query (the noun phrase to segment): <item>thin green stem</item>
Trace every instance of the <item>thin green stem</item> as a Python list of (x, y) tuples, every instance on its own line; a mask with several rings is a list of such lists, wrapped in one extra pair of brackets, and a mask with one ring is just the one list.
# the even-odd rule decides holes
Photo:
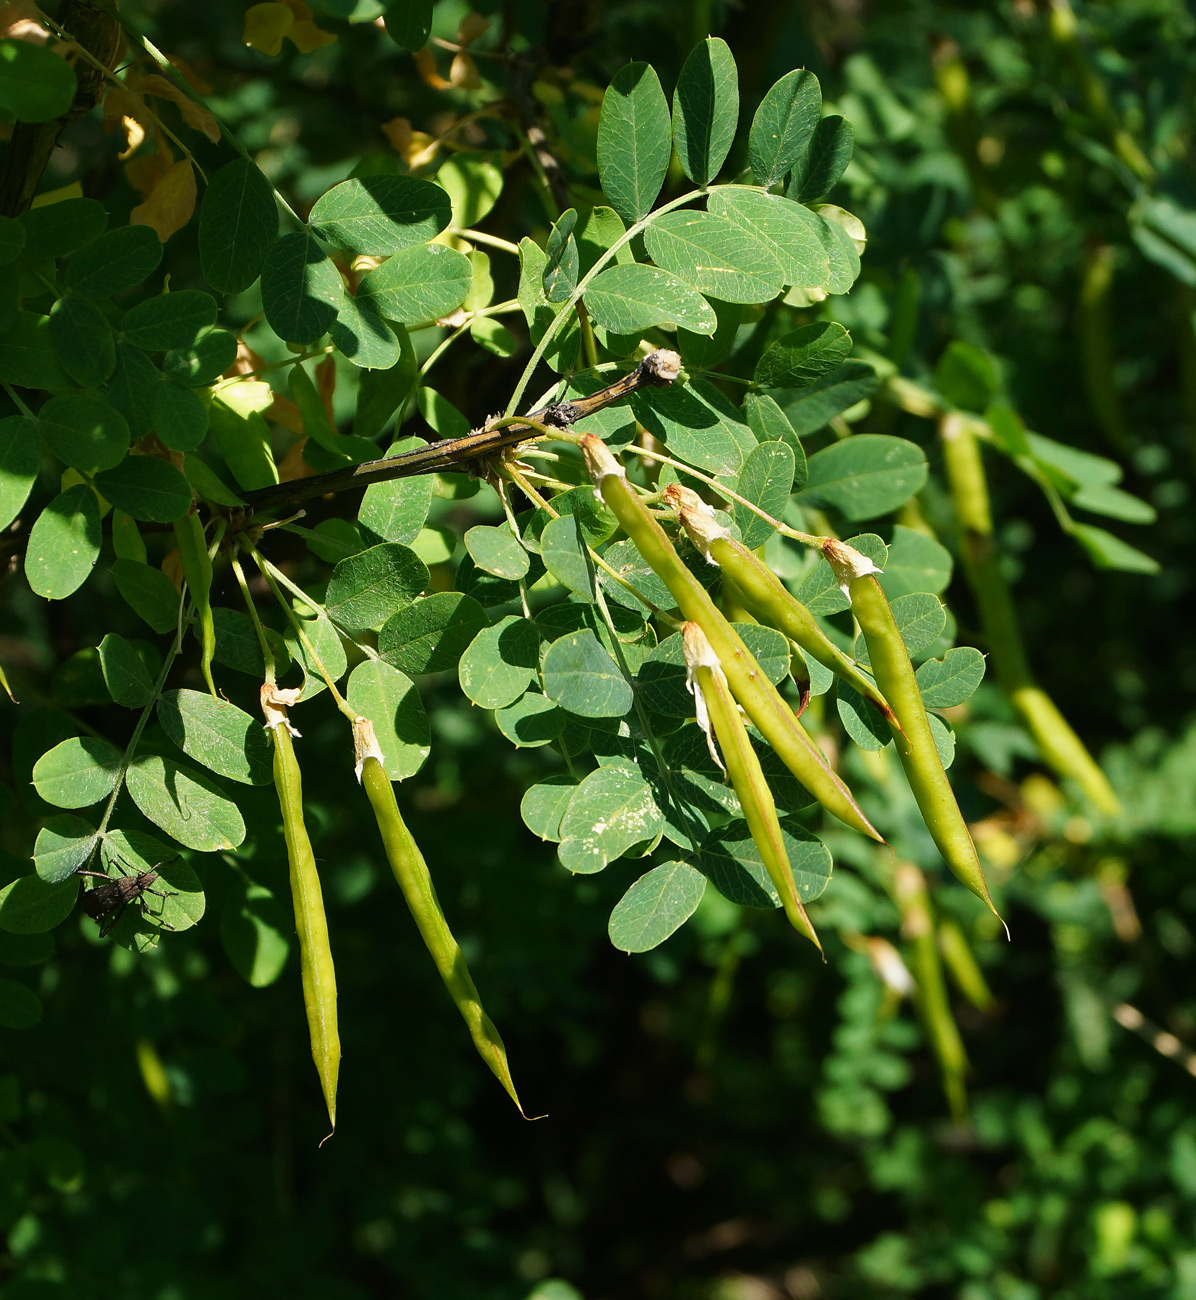
[(243, 597), (246, 609), (258, 639), (264, 662), (264, 682), (271, 687), (276, 684), (276, 663), (263, 627), (261, 623), (239, 558), (234, 553), (231, 557), (231, 566)]
[(174, 660), (180, 651), (183, 633), (182, 609), (183, 601), (180, 596), (180, 616), (172, 646), (165, 656), (162, 667), (152, 687), (151, 697), (143, 707), (121, 760), (120, 768), (112, 791), (106, 803), (96, 834), (96, 849), (106, 831), (120, 794), (124, 788), (126, 775), (133, 762), (141, 736), (155, 708)]
[(666, 213), (704, 196), (707, 192), (695, 189), (655, 210), (633, 226), (599, 257), (595, 264), (576, 286), (569, 300), (549, 324), (530, 358), (506, 408), (505, 415), (513, 417), (528, 383), (562, 325), (571, 315), (569, 309), (581, 300), (593, 279), (613, 260), (617, 253), (657, 218)]
[(592, 324), (587, 310), (582, 300), (578, 300), (575, 306), (580, 328), (584, 354), (589, 368), (594, 368), (599, 364), (597, 350), (597, 346)]
[[(680, 623), (663, 614), (653, 602), (613, 568), (607, 561), (592, 548), (587, 545), (586, 550), (593, 563), (648, 608), (652, 615), (660, 617), (675, 627), (679, 627)], [(534, 502), (554, 519), (559, 518), (561, 514), (535, 488), (528, 477), (515, 468), (514, 464), (508, 461), (503, 464), (503, 474), (513, 482)], [(571, 485), (563, 485), (566, 489)]]
[(449, 233), (474, 243), (495, 248), (518, 257), (520, 252), (518, 245), (500, 237), (470, 228), (466, 229), (453, 228)]
[(327, 668), (306, 633), (301, 621), (279, 590), (280, 584), (301, 597), (307, 605), (319, 614), (324, 614), (324, 610), (258, 552), (252, 544), (243, 539), (242, 546), (254, 561), (291, 625), (310, 660), (324, 681), (339, 711), (351, 721), (357, 716), (337, 688)]
[(267, 364), (257, 369), (240, 373), (226, 379), (222, 379), (214, 385), (212, 391), (217, 393), (225, 387), (229, 387), (243, 380), (266, 374), (277, 370), (288, 369), (309, 359), (325, 357), (336, 350), (332, 344), (297, 355), (289, 355), (286, 359)]
[(808, 546), (820, 549), (827, 538), (795, 529), (770, 515), (758, 506), (718, 481), (686, 464), (666, 455), (637, 445), (633, 450), (637, 456), (644, 456), (668, 465), (707, 485), (720, 495), (734, 501), (748, 509), (775, 528), (781, 534)]
[(521, 125), (512, 118), (508, 124), (518, 140), (521, 151), (528, 160), (540, 184), (540, 198), (550, 221), (555, 223), (561, 215), (561, 210), (553, 192), (551, 183), (541, 161)]
[(0, 381), (0, 386), (2, 386), (7, 395), (24, 417), (31, 419), (35, 418), (34, 413), (10, 385), (7, 381)]

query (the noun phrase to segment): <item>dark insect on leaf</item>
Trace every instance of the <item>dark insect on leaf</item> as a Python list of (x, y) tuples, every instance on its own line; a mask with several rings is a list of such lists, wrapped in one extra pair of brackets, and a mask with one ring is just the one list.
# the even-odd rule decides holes
[[(163, 898), (171, 897), (174, 891), (162, 891), (151, 888), (160, 877), (156, 869), (113, 877), (101, 872), (81, 870), (76, 874), (95, 878), (98, 882), (82, 894), (80, 905), (86, 914), (102, 923), (99, 938), (105, 938), (117, 923), (130, 903), (137, 902), (145, 916), (151, 915), (144, 895), (151, 894)], [(175, 928), (162, 922), (166, 928)]]

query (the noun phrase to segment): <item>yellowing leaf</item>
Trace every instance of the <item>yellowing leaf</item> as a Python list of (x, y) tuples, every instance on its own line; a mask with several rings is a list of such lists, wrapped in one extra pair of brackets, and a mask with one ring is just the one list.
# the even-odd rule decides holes
[(396, 117), (381, 124), (381, 129), (395, 149), (401, 156), (405, 157), (410, 147), (413, 134), (411, 120), (404, 117)]
[(169, 167), (158, 181), (144, 203), (133, 209), (129, 222), (134, 225), (147, 225), (154, 229), (162, 243), (188, 223), (194, 212), (197, 196), (197, 188), (193, 169), (189, 160), (180, 160)]
[(49, 33), (39, 20), (37, 6), (30, 0), (10, 0), (9, 3), (0, 4), (0, 38), (8, 38), (28, 41), (32, 43), (41, 44), (47, 41)]
[(144, 128), (136, 118), (129, 116), (122, 116), (120, 120), (126, 139), (126, 147), (117, 157), (123, 161), (129, 158), (146, 138), (146, 133)]
[(243, 43), (268, 55), (276, 55), (281, 52), (282, 40), (294, 23), (294, 16), (287, 4), (267, 2), (253, 5), (246, 12), (242, 39)]
[(476, 89), (482, 86), (476, 63), (468, 54), (461, 52), (454, 55), (450, 68), (450, 83), (453, 87), (461, 89)]
[(451, 83), (440, 76), (437, 70), (434, 56), (429, 48), (425, 47), (420, 50), (413, 52), (412, 57), (419, 75), (424, 82), (435, 89), (451, 89)]
[(314, 21), (309, 19), (294, 21), (287, 35), (301, 53), (309, 53), (337, 40), (336, 35), (325, 31), (317, 26)]
[(154, 153), (137, 155), (124, 164), (124, 170), (129, 183), (136, 189), (143, 199), (147, 199), (161, 179), (174, 163), (174, 157), (163, 139), (158, 139), (158, 149)]
[(265, 419), (278, 424), (297, 436), (303, 436), (303, 428), (302, 417), (297, 404), (294, 400), (282, 394), (274, 394), (273, 400), (268, 408), (264, 412)]
[(457, 43), (462, 46), (468, 45), (487, 31), (491, 24), (489, 20), (476, 13), (468, 13), (460, 22), (457, 34)]
[(126, 148), (120, 156), (122, 161), (127, 159), (147, 136), (152, 126), (152, 118), (144, 101), (127, 86), (112, 88), (105, 98), (103, 108), (102, 130), (106, 135), (119, 126), (124, 132), (126, 139)]
[(337, 374), (335, 357), (331, 353), (319, 362), (316, 368), (316, 376), (317, 389), (325, 410), (329, 423), (335, 427), (335, 418), (333, 410), (333, 400)]
[(186, 61), (175, 55), (167, 54), (167, 60), (192, 88), (202, 95), (210, 94), (213, 89), (213, 85), (195, 71)]
[(143, 78), (139, 88), (145, 93), (166, 99), (178, 105), (182, 115), (187, 124), (200, 131), (215, 143), (220, 139), (220, 129), (214, 114), (210, 110), (194, 101), (178, 87), (160, 75), (148, 75)]

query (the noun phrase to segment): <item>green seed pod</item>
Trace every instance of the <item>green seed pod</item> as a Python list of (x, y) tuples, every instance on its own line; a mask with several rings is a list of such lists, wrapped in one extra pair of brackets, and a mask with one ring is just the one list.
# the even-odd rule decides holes
[(193, 505), (187, 515), (173, 523), (173, 527), (187, 589), (196, 606), (201, 642), (201, 671), (213, 697), (217, 697), (211, 670), (215, 647), (215, 630), (210, 598), (213, 569), (202, 524)]
[(979, 858), (938, 753), (914, 670), (885, 594), (874, 575), (878, 571), (872, 561), (852, 547), (832, 539), (825, 542), (822, 551), (847, 594), (866, 641), (876, 680), (896, 715), (901, 730), (894, 733), (897, 752), (928, 830), (951, 871), (999, 916), (991, 900)]
[(960, 992), (981, 1012), (991, 1011), (995, 1005), (995, 999), (973, 954), (962, 929), (953, 919), (941, 919), (938, 926), (938, 946), (944, 962)]
[(897, 863), (894, 879), (894, 895), (902, 916), (902, 933), (913, 949), (913, 969), (919, 1009), (942, 1072), (943, 1083), (953, 1116), (959, 1123), (967, 1119), (967, 1106), (964, 1080), (968, 1067), (964, 1046), (952, 1013), (935, 938), (934, 916), (923, 875), (917, 867), (908, 863)]
[[(807, 937), (824, 952), (799, 896), (784, 844), (774, 800), (717, 656), (699, 625), (688, 621), (682, 628), (688, 687), (694, 695), (699, 726), (706, 732), (712, 755), (730, 778), (755, 843), (793, 929)], [(723, 755), (722, 762), (714, 748), (714, 737)]]
[(292, 740), (292, 732), (284, 711), (272, 702), (265, 708), (274, 745), (273, 777), (281, 808), (300, 956), (302, 986), (313, 1055), (334, 1133), (336, 1122), (336, 1093), (341, 1053), (337, 1017), (336, 982), (320, 882), (312, 847), (304, 824), (301, 775)]
[(462, 951), (450, 929), (438, 899), (425, 859), (401, 817), (391, 782), (380, 762), (380, 753), (370, 720), (360, 716), (354, 723), (358, 775), (375, 814), (389, 863), (427, 948), (448, 991), (468, 1028), (476, 1050), (526, 1118), (513, 1082), (503, 1041), (492, 1021), (485, 1012)]
[(850, 826), (883, 843), (883, 839), (862, 812), (845, 783), (832, 769), (734, 629), (714, 604), (707, 592), (686, 568), (669, 539), (627, 483), (623, 469), (602, 441), (588, 434), (580, 440), (587, 467), (601, 495), (647, 563), (668, 588), (685, 618), (700, 625), (713, 647), (736, 700), (788, 768), (823, 807)]
[(875, 704), (892, 726), (898, 724), (893, 711), (873, 681), (857, 666), (855, 662), (825, 635), (808, 609), (791, 594), (762, 560), (715, 521), (713, 510), (692, 491), (679, 485), (670, 485), (665, 492), (666, 499), (678, 508), (682, 524), (696, 547), (722, 570), (725, 582), (733, 583), (739, 603), (759, 621), (780, 631), (793, 642)]

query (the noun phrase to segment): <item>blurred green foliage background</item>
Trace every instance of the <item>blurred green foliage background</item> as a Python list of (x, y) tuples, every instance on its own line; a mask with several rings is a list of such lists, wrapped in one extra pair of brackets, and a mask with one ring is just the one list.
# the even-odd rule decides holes
[[(988, 1013), (956, 1007), (972, 1066), (970, 1125), (951, 1124), (917, 1017), (891, 1005), (866, 956), (833, 939), (823, 967), (770, 915), (740, 910), (709, 892), (694, 923), (656, 952), (630, 959), (609, 947), (605, 918), (632, 877), (623, 868), (574, 882), (518, 819), (518, 802), (544, 755), (511, 750), (449, 680), (426, 682), (434, 756), (400, 794), (509, 1053), (533, 1125), (522, 1121), (477, 1061), (378, 856), (351, 773), (309, 757), (308, 822), (322, 862), (341, 993), (341, 1126), (325, 1147), (294, 958), (270, 987), (250, 988), (227, 960), (251, 877), (260, 909), (286, 907), (285, 859), (272, 791), (245, 790), (257, 856), (206, 870), (206, 923), (142, 957), (94, 940), (94, 925), (72, 918), (51, 936), (0, 935), (2, 972), (42, 997), (42, 1023), (0, 1032), (0, 1280), (6, 1300), (196, 1300), (257, 1296), (503, 1300), (800, 1300), (901, 1295), (996, 1300), (1196, 1295), (1196, 996), (1193, 987), (1196, 643), (1191, 636), (1196, 445), (1196, 198), (1192, 146), (1196, 21), (1181, 0), (1116, 0), (1079, 4), (832, 0), (724, 5), (642, 0), (477, 3), (522, 59), (513, 82), (527, 121), (540, 122), (570, 181), (589, 185), (600, 88), (627, 58), (651, 60), (668, 91), (693, 39), (722, 34), (739, 62), (745, 117), (778, 75), (808, 65), (856, 131), (856, 157), (833, 198), (861, 216), (870, 234), (861, 282), (832, 308), (857, 341), (926, 383), (948, 344), (961, 339), (996, 357), (1003, 394), (1036, 432), (1117, 459), (1158, 520), (1126, 537), (1160, 561), (1157, 575), (1102, 572), (1057, 527), (1041, 494), (1007, 462), (990, 463), (1001, 544), (1030, 652), (1044, 685), (1104, 762), (1126, 808), (1106, 823), (1047, 781), (1007, 707), (987, 685), (959, 727), (964, 811), (985, 819), (987, 860), (1003, 887), (1012, 943), (977, 925), (972, 900), (945, 891), (938, 905), (968, 928), (996, 1002)], [(431, 136), (495, 91), (433, 88), (375, 24), (316, 14), (338, 40), (310, 54), (261, 55), (242, 44), (243, 5), (127, 3), (128, 16), (212, 85), (210, 101), (295, 203), (309, 202), (370, 155), (396, 156), (381, 125), (400, 116)], [(0, 712), (5, 749), (4, 878), (17, 876), (35, 803), (26, 756), (66, 708), (106, 712), (72, 653), (96, 643), (114, 616), (90, 587), (69, 608), (22, 602), (0, 645), (42, 688), (42, 709)], [(137, 202), (94, 115), (70, 127), (46, 184), (76, 180), (120, 214)], [(473, 349), (436, 376), (439, 389), (476, 420), (505, 403), (512, 364)], [(896, 910), (850, 871), (840, 871), (817, 916), (821, 929), (894, 934)], [(514, 162), (488, 228), (514, 240), (547, 233), (530, 167)], [(901, 432), (937, 457), (933, 426), (881, 396), (850, 416), (857, 430)], [(331, 708), (305, 726), (305, 754), (338, 748)], [(468, 10), (457, 2), (437, 5), (433, 33), (451, 42)], [(948, 512), (931, 483), (920, 507), (950, 543)], [(955, 578), (962, 643), (975, 642), (969, 594)], [(193, 259), (194, 225), (172, 243), (177, 264)], [(469, 503), (451, 503), (445, 522), (472, 523)]]

